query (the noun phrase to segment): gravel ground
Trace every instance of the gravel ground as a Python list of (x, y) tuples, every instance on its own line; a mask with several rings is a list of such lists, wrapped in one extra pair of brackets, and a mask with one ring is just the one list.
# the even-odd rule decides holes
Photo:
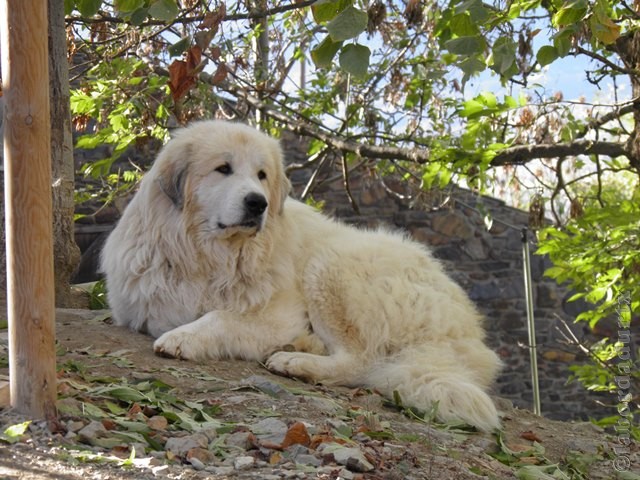
[[(110, 325), (108, 312), (81, 310), (59, 310), (57, 317), (59, 415), (55, 421), (31, 421), (21, 434), (7, 428), (29, 421), (7, 408), (0, 413), (0, 479), (265, 479), (430, 479), (527, 478), (623, 479), (640, 478), (631, 472), (640, 471), (639, 450), (635, 444), (622, 454), (616, 438), (589, 424), (551, 421), (512, 407), (506, 402), (496, 398), (503, 415), (504, 430), (498, 435), (480, 434), (458, 426), (433, 425), (429, 420), (387, 405), (376, 392), (310, 384), (273, 375), (257, 363), (228, 361), (199, 364), (154, 356), (151, 338)], [(0, 334), (0, 360), (7, 355)]]

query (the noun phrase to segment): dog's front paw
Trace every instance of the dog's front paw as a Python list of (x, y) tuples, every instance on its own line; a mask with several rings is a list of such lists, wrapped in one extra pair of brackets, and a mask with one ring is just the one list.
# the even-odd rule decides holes
[(196, 360), (206, 357), (206, 352), (201, 339), (191, 333), (185, 332), (176, 329), (165, 333), (154, 342), (154, 350), (157, 355), (165, 357), (189, 360)]
[(305, 367), (307, 354), (298, 352), (289, 352), (281, 351), (275, 353), (268, 358), (265, 365), (270, 371), (281, 375), (306, 379), (309, 379), (309, 372)]

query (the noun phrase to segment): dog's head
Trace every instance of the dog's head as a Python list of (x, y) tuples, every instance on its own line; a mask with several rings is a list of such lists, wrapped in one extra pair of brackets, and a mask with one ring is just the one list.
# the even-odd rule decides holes
[(277, 141), (246, 125), (220, 121), (202, 121), (180, 130), (161, 152), (151, 172), (157, 189), (171, 201), (172, 207), (182, 212), (188, 221), (189, 227), (201, 232), (219, 237), (240, 234), (254, 234), (264, 228), (270, 217), (281, 214), (290, 186), (283, 170), (281, 149)]

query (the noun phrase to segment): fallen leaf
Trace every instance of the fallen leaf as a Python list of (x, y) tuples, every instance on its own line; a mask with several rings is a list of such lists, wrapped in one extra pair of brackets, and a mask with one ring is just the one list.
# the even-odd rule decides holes
[(127, 417), (132, 418), (136, 417), (138, 414), (142, 412), (142, 408), (141, 407), (138, 403), (134, 403), (127, 413)]
[(102, 424), (105, 429), (111, 431), (109, 430), (114, 430), (117, 428), (117, 424), (113, 421), (109, 419), (105, 418), (104, 417), (101, 421)]
[(540, 458), (533, 456), (530, 456), (526, 457), (520, 457), (518, 460), (520, 463), (530, 465), (535, 465), (540, 464), (541, 460)]
[(282, 459), (283, 458), (281, 453), (278, 451), (274, 451), (271, 455), (269, 459), (269, 464), (272, 465), (279, 464)]
[(305, 425), (301, 422), (296, 422), (289, 428), (282, 443), (281, 448), (284, 449), (292, 445), (299, 444), (305, 446), (310, 446), (311, 440)]
[(520, 437), (527, 440), (536, 442), (541, 443), (542, 441), (534, 432), (530, 431), (526, 431), (521, 433)]

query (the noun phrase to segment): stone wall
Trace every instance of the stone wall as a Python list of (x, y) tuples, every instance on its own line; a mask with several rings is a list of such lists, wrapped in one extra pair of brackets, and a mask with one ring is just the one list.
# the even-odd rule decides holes
[[(346, 222), (367, 227), (385, 225), (407, 231), (413, 238), (430, 246), (435, 256), (441, 260), (453, 278), (463, 287), (485, 316), (489, 345), (498, 352), (504, 363), (504, 369), (497, 382), (495, 393), (512, 401), (516, 406), (531, 409), (533, 396), (531, 382), (526, 305), (523, 269), (523, 250), (521, 228), (528, 224), (528, 213), (508, 206), (496, 199), (478, 196), (467, 190), (453, 188), (450, 200), (444, 208), (429, 211), (409, 208), (408, 201), (401, 201), (373, 178), (350, 177), (350, 189), (360, 211), (359, 215), (355, 213), (345, 192), (338, 169), (324, 169), (312, 196), (315, 201), (323, 201), (325, 212)], [(540, 390), (543, 415), (552, 419), (567, 420), (611, 415), (615, 411), (600, 406), (598, 400), (611, 405), (613, 400), (610, 396), (587, 393), (577, 382), (568, 383), (570, 363), (585, 360), (576, 356), (577, 352), (561, 343), (557, 327), (561, 327), (559, 317), (571, 322), (573, 304), (565, 305), (568, 293), (542, 274), (550, 264), (547, 258), (532, 254), (537, 248), (531, 238), (530, 250)], [(295, 192), (299, 194), (311, 175), (311, 169), (295, 169), (291, 176)], [(289, 163), (305, 161), (302, 152), (290, 147), (286, 152)], [(481, 211), (490, 211), (494, 219), (491, 229), (487, 231)], [(570, 325), (578, 337), (584, 337), (588, 332), (580, 325)]]

